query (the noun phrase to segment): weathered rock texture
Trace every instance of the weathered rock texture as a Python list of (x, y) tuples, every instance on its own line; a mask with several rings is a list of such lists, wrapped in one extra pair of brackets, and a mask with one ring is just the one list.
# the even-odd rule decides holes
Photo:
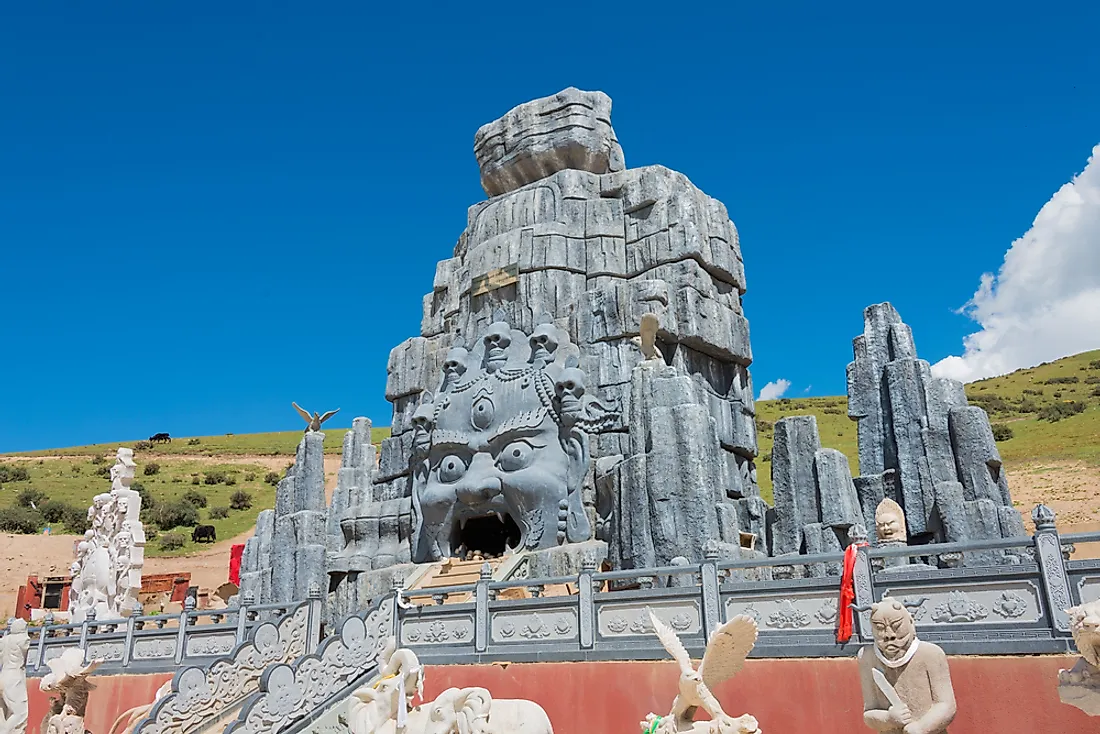
[[(868, 307), (864, 312), (865, 332), (853, 340), (855, 360), (847, 367), (849, 417), (858, 422), (860, 475), (855, 481), (867, 527), (874, 527), (874, 511), (884, 496), (893, 499), (904, 509), (910, 544), (1019, 536), (1025, 533), (1019, 513), (1013, 508), (1005, 474), (986, 413), (980, 407), (968, 406), (962, 382), (931, 377), (929, 362), (918, 359), (910, 329), (889, 302)], [(963, 561), (972, 566), (1009, 558), (999, 552), (969, 553)]]
[[(771, 555), (828, 553), (839, 551), (848, 544), (848, 531), (851, 526), (863, 522), (859, 501), (845, 454), (835, 449), (821, 448), (815, 416), (792, 416), (776, 421), (772, 457), (772, 476), (776, 518), (771, 531)], [(839, 574), (839, 565), (810, 564), (809, 575)]]
[(256, 602), (285, 602), (306, 599), (312, 586), (322, 592), (327, 588), (326, 555), (328, 540), (328, 509), (325, 498), (323, 454), (324, 433), (307, 430), (297, 449), (295, 462), (277, 486), (275, 508), (259, 513), (255, 535), (247, 541), (242, 559), (241, 582), (241, 596), (251, 593)]

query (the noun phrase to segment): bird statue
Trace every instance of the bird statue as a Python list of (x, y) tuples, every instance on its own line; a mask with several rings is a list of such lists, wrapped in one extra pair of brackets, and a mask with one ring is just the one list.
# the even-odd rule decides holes
[[(758, 725), (755, 719), (747, 714), (736, 719), (725, 713), (711, 689), (736, 674), (742, 667), (757, 638), (757, 624), (751, 617), (740, 615), (734, 617), (717, 629), (709, 639), (703, 659), (697, 670), (693, 667), (690, 656), (673, 630), (656, 617), (651, 610), (647, 610), (655, 633), (663, 646), (680, 666), (679, 690), (667, 717), (650, 716), (645, 723), (654, 732), (673, 731), (756, 732)], [(701, 707), (711, 716), (712, 722), (694, 722), (695, 710)], [(661, 718), (665, 719), (664, 726), (660, 726)]]
[(322, 415), (315, 412), (312, 415), (292, 401), (292, 405), (299, 414), (307, 423), (306, 432), (313, 431), (320, 431), (322, 424), (336, 414), (340, 409), (329, 411)]

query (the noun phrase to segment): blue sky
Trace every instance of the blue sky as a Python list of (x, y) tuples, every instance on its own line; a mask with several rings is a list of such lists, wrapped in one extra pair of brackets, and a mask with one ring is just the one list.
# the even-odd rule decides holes
[(606, 91), (613, 99), (613, 123), (630, 167), (659, 163), (684, 172), (701, 189), (724, 202), (740, 231), (746, 265), (755, 385), (786, 378), (791, 394), (840, 394), (864, 305), (890, 299), (913, 328), (921, 356), (934, 362), (961, 352), (976, 323), (958, 312), (1057, 190), (1083, 169), (1100, 136), (1100, 55), (1094, 50), (1100, 4), (926, 3), (902, 6), (771, 3), (420, 5), (376, 11), (364, 3), (116, 3), (8, 3), (0, 29), (0, 324), (5, 411), (0, 424), (0, 452), (138, 438), (160, 430), (182, 435), (300, 429), (291, 399), (311, 409), (342, 408), (342, 426), (357, 414), (388, 426), (391, 411), (383, 396), (388, 350), (419, 329), (422, 295), (430, 289), (436, 261), (449, 256), (471, 205), (483, 198), (472, 148), (474, 130), (520, 103), (571, 86)]

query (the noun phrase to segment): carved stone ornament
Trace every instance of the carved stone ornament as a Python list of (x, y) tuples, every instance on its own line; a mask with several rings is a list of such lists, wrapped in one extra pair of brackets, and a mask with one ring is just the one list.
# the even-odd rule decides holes
[[(551, 548), (563, 542), (581, 542), (593, 536), (582, 501), (581, 486), (589, 466), (589, 434), (615, 417), (590, 393), (585, 373), (577, 367), (577, 351), (566, 332), (547, 322), (538, 325), (530, 336), (509, 326), (500, 312), (479, 341), (469, 350), (460, 344), (449, 351), (438, 392), (425, 393), (413, 424), (413, 459), (414, 562), (428, 562), (454, 555), (461, 543), (460, 536), (467, 523), (497, 520), (502, 524), (513, 550)], [(546, 525), (559, 518), (559, 509), (564, 509), (563, 534)]]
[(1014, 619), (1023, 615), (1027, 609), (1027, 602), (1025, 598), (1015, 592), (1009, 591), (1004, 591), (998, 600), (994, 603), (992, 608), (995, 614), (1007, 619)]
[(309, 602), (304, 602), (276, 623), (266, 622), (255, 627), (248, 641), (237, 647), (229, 657), (216, 660), (207, 667), (190, 666), (177, 672), (172, 682), (172, 691), (157, 703), (149, 715), (134, 728), (135, 734), (185, 734), (232, 704), (257, 690), (261, 674), (269, 665), (293, 661), (304, 654), (308, 632)]
[(339, 633), (325, 640), (314, 654), (305, 656), (292, 665), (283, 663), (269, 667), (260, 681), (260, 695), (254, 698), (243, 708), (236, 721), (226, 728), (225, 734), (272, 734), (288, 728), (345, 687), (377, 666), (380, 653), (395, 633), (395, 603), (392, 595), (379, 600), (371, 609), (345, 619)]
[(767, 626), (782, 629), (794, 629), (804, 627), (810, 624), (810, 620), (809, 615), (794, 606), (790, 600), (782, 600), (779, 604), (777, 609), (769, 615), (767, 622)]
[(966, 623), (980, 621), (988, 616), (988, 609), (984, 606), (971, 600), (964, 592), (956, 590), (950, 593), (947, 601), (936, 606), (932, 613), (933, 621), (941, 623)]

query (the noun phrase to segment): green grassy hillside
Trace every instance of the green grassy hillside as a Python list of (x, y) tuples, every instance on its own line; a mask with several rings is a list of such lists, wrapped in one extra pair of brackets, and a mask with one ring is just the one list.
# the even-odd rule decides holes
[[(1095, 350), (998, 377), (974, 382), (965, 387), (970, 402), (986, 409), (995, 427), (1000, 452), (1008, 468), (1039, 462), (1064, 461), (1082, 461), (1100, 468), (1100, 350)], [(771, 499), (770, 461), (775, 420), (792, 415), (816, 415), (822, 446), (839, 449), (848, 456), (853, 475), (859, 474), (856, 424), (847, 418), (847, 399), (843, 397), (761, 400), (756, 404), (759, 443), (758, 478), (765, 497)]]

